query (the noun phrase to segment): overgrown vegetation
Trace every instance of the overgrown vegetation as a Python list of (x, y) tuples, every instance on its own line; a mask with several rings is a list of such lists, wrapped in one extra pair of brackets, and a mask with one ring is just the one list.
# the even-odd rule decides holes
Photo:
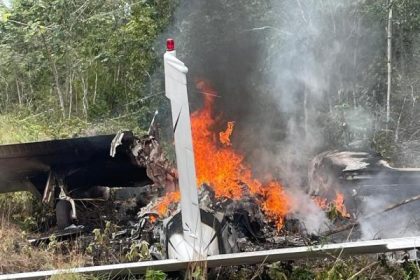
[(140, 134), (144, 132), (137, 124), (136, 118), (132, 116), (122, 119), (113, 118), (100, 121), (96, 121), (90, 122), (85, 119), (74, 117), (70, 119), (62, 119), (46, 114), (33, 115), (30, 111), (21, 110), (15, 113), (11, 113), (0, 115), (0, 129), (6, 133), (0, 133), (0, 144), (6, 144), (28, 142), (49, 139), (58, 139), (100, 134), (111, 134), (123, 129), (131, 128), (136, 133)]
[(58, 268), (62, 269), (85, 265), (89, 263), (89, 257), (82, 252), (78, 251), (76, 247), (73, 247), (70, 251), (66, 249), (67, 244), (59, 242), (53, 240), (48, 246), (34, 247), (27, 242), (27, 234), (15, 225), (3, 219), (0, 222), (0, 273), (15, 273), (25, 271), (30, 271), (54, 269)]
[[(134, 130), (138, 134), (146, 129), (156, 109), (161, 106), (163, 99), (162, 79), (156, 73), (160, 66), (160, 52), (155, 49), (155, 41), (170, 23), (178, 0), (111, 1), (107, 0), (76, 1), (56, 0), (14, 0), (10, 8), (0, 5), (0, 144), (54, 139), (115, 132), (123, 128)], [(419, 134), (420, 126), (416, 121), (419, 117), (420, 57), (420, 1), (393, 1), (394, 20), (392, 77), (394, 82), (392, 87), (390, 121), (385, 125), (386, 49), (385, 32), (379, 36), (383, 41), (375, 52), (375, 58), (365, 63), (365, 57), (358, 57), (358, 47), (353, 43), (360, 39), (357, 28), (378, 25), (385, 31), (389, 2), (385, 1), (362, 1), (353, 8), (356, 27), (349, 33), (320, 30), (326, 37), (302, 38), (302, 44), (316, 44), (320, 40), (331, 42), (342, 40), (353, 53), (349, 55), (355, 61), (345, 60), (336, 67), (351, 72), (351, 82), (332, 77), (321, 109), (312, 104), (305, 85), (296, 91), (300, 96), (298, 102), (302, 111), (316, 111), (319, 122), (323, 124), (325, 140), (337, 146), (349, 148), (359, 140), (367, 141), (376, 151), (402, 165), (412, 165), (418, 162), (420, 142), (416, 140)], [(85, 253), (73, 245), (71, 250), (65, 249), (69, 244), (58, 242), (52, 237), (48, 246), (35, 248), (25, 244), (26, 233), (39, 230), (41, 209), (30, 193), (0, 194), (0, 273), (69, 267), (91, 264), (94, 250), (98, 258), (106, 259), (111, 225), (94, 231), (94, 241)], [(365, 258), (347, 258), (330, 261), (264, 265), (256, 268), (240, 267), (219, 270), (219, 276), (225, 274), (227, 279), (259, 278), (280, 279), (419, 279), (418, 264), (406, 262), (400, 266)], [(150, 259), (146, 243), (133, 245), (123, 257), (124, 261), (137, 261)], [(267, 18), (279, 15), (267, 14), (259, 1), (232, 2), (228, 5), (248, 5), (244, 8), (256, 17)], [(347, 19), (336, 14), (324, 26), (340, 29)], [(105, 276), (98, 278), (67, 273), (54, 279), (109, 279)], [(145, 279), (165, 279), (167, 275), (159, 271), (148, 271)], [(280, 45), (289, 39), (278, 39), (279, 33), (264, 38)], [(300, 112), (293, 118), (305, 120), (304, 132), (307, 133), (307, 115)], [(316, 9), (323, 10), (325, 1), (319, 1)], [(205, 19), (221, 21), (218, 14)], [(337, 217), (337, 210), (331, 209), (332, 218)], [(305, 12), (302, 8), (302, 21), (306, 21)], [(193, 52), (189, 60), (198, 60)], [(365, 118), (367, 110), (372, 119)], [(207, 48), (211, 43), (202, 41)], [(197, 270), (197, 279), (202, 274)], [(252, 106), (266, 106), (252, 103)], [(276, 22), (282, 24), (282, 18)]]
[[(122, 129), (132, 129), (137, 135), (142, 134), (149, 124), (156, 109), (160, 106), (163, 99), (162, 80), (153, 76), (160, 64), (160, 58), (155, 49), (155, 40), (171, 20), (177, 1), (167, 0), (125, 1), (67, 1), (63, 0), (43, 1), (20, 0), (11, 2), (11, 8), (0, 3), (0, 144), (18, 143), (101, 134), (114, 133)], [(35, 248), (19, 245), (19, 250), (15, 245), (24, 242), (27, 233), (37, 231), (50, 214), (48, 209), (40, 206), (30, 193), (0, 194), (0, 237), (2, 249), (0, 253), (0, 273), (12, 272), (86, 265), (92, 256), (72, 249), (71, 253), (62, 255), (47, 248)], [(80, 276), (67, 275), (68, 279), (80, 279)], [(132, 258), (137, 259), (136, 248), (133, 248)]]
[(350, 280), (375, 279), (403, 279), (407, 280), (412, 279), (418, 279), (420, 270), (417, 264), (412, 262), (406, 262), (400, 265), (387, 263), (384, 258), (377, 260), (371, 256), (364, 256), (360, 257), (329, 258), (322, 260), (303, 260), (295, 262), (286, 262), (255, 266), (251, 267), (247, 266), (215, 269), (213, 275), (223, 275), (225, 279), (260, 279), (293, 280), (342, 280), (346, 279)]
[(41, 225), (44, 218), (48, 216), (47, 212), (46, 214), (47, 209), (44, 209), (37, 199), (35, 199), (31, 193), (27, 192), (18, 192), (16, 193), (9, 193), (0, 195), (0, 221), (5, 222), (12, 223), (19, 226), (20, 229), (26, 232), (31, 232), (39, 230), (39, 225)]
[(62, 0), (46, 1), (21, 0), (13, 2), (13, 7), (9, 9), (0, 5), (0, 112), (2, 116), (0, 120), (1, 130), (10, 132), (12, 136), (2, 134), (1, 143), (67, 137), (91, 133), (108, 132), (118, 127), (145, 128), (150, 121), (154, 111), (162, 100), (161, 80), (154, 79), (151, 75), (159, 65), (159, 59), (154, 48), (155, 40), (170, 21), (176, 1), (158, 0), (130, 2), (122, 1), (74, 1), (70, 2)]

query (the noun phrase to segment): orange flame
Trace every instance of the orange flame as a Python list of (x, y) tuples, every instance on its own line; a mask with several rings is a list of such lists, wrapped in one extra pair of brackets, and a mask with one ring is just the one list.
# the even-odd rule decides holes
[(277, 182), (273, 181), (268, 183), (265, 187), (267, 189), (265, 193), (266, 199), (262, 204), (264, 212), (268, 217), (276, 222), (277, 229), (279, 230), (283, 227), (284, 221), (284, 217), (289, 210), (289, 206), (286, 195), (284, 192), (282, 186)]
[(326, 198), (322, 198), (318, 196), (317, 196), (313, 198), (313, 200), (318, 207), (324, 210), (328, 208), (328, 202)]
[(337, 212), (343, 217), (348, 218), (350, 217), (350, 214), (348, 213), (344, 203), (344, 196), (341, 192), (336, 192), (336, 196), (334, 200), (329, 203), (327, 198), (315, 197), (314, 196), (313, 200), (321, 209), (326, 210), (330, 210), (332, 206), (333, 207), (334, 207)]
[[(233, 199), (239, 199), (249, 193), (249, 194), (262, 199), (261, 205), (267, 216), (274, 220), (279, 230), (283, 225), (284, 217), (288, 213), (289, 209), (288, 199), (280, 183), (273, 181), (265, 185), (255, 178), (253, 176), (251, 169), (244, 161), (244, 156), (238, 153), (231, 147), (230, 138), (234, 128), (234, 122), (228, 122), (228, 128), (223, 132), (219, 133), (219, 138), (215, 137), (217, 133), (215, 130), (216, 121), (213, 115), (214, 96), (217, 96), (216, 92), (204, 81), (200, 81), (197, 86), (201, 92), (211, 93), (205, 95), (204, 106), (203, 108), (193, 113), (191, 122), (197, 179), (198, 186), (205, 184), (209, 185), (215, 192), (216, 197), (227, 197)], [(245, 185), (248, 189), (248, 193), (245, 192)], [(225, 146), (220, 146), (219, 140)]]
[[(234, 129), (234, 122), (228, 122), (226, 130), (218, 133), (215, 131), (216, 121), (213, 115), (213, 111), (214, 97), (218, 95), (205, 81), (199, 81), (197, 86), (201, 92), (205, 93), (204, 97), (205, 99), (203, 108), (193, 113), (191, 117), (192, 134), (196, 169), (197, 183), (198, 187), (205, 183), (213, 189), (217, 198), (225, 197), (237, 200), (246, 195), (252, 195), (259, 201), (262, 208), (268, 218), (275, 222), (277, 229), (279, 230), (283, 227), (285, 215), (290, 211), (289, 200), (280, 183), (275, 181), (271, 181), (265, 184), (254, 178), (251, 169), (244, 161), (244, 156), (236, 152), (232, 147), (230, 139)], [(171, 203), (179, 201), (180, 197), (179, 191), (175, 193), (169, 193), (156, 208), (160, 216), (165, 216)]]
[(348, 213), (344, 204), (344, 196), (342, 193), (338, 192), (337, 191), (335, 200), (333, 202), (337, 211), (341, 214), (342, 217), (350, 218), (350, 214)]
[(172, 203), (176, 203), (180, 201), (180, 193), (178, 192), (169, 192), (171, 193), (167, 193), (162, 199), (154, 208), (154, 209), (158, 214), (161, 217), (165, 217), (167, 214), (169, 207)]
[(220, 132), (219, 134), (219, 138), (221, 143), (227, 146), (231, 146), (231, 143), (230, 138), (234, 128), (234, 122), (231, 121), (227, 123), (227, 127), (226, 131)]
[(157, 221), (157, 217), (153, 216), (149, 216), (149, 221), (152, 225), (153, 224)]

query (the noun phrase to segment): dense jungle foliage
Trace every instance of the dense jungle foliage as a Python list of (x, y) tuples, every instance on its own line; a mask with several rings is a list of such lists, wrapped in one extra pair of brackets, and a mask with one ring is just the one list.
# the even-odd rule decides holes
[[(272, 54), (290, 56), (283, 68), (292, 68), (290, 73), (310, 71), (309, 77), (296, 77), (294, 81), (299, 89), (296, 95), (302, 107), (294, 118), (301, 119), (306, 131), (314, 116), (321, 120), (324, 140), (338, 146), (346, 146), (361, 139), (369, 141), (378, 152), (403, 164), (417, 164), (419, 127), (416, 121), (420, 114), (418, 102), (420, 83), (420, 2), (415, 0), (354, 1), (350, 4), (344, 1), (281, 1), (277, 2), (241, 1), (217, 1), (213, 3), (163, 0), (117, 1), (16, 0), (0, 7), (0, 143), (20, 142), (50, 138), (58, 138), (115, 131), (121, 128), (144, 130), (148, 125), (156, 109), (160, 109), (164, 99), (161, 66), (162, 45), (157, 48), (156, 39), (169, 27), (177, 37), (182, 57), (191, 68), (193, 74), (202, 72), (211, 80), (215, 75), (196, 57), (200, 55), (210, 57), (227, 71), (225, 87), (232, 88), (232, 84), (242, 92), (245, 86), (253, 90), (260, 89), (269, 92), (272, 84), (265, 81), (265, 71), (276, 72), (279, 68), (263, 69), (275, 61)], [(246, 71), (252, 65), (230, 69), (242, 45), (247, 46), (238, 34), (246, 34), (252, 42), (257, 31), (268, 48), (255, 55), (260, 76), (259, 81), (248, 79)], [(323, 67), (318, 72), (329, 75), (326, 88), (322, 88), (322, 101), (312, 98), (311, 77), (317, 70), (305, 68), (302, 64), (313, 64)], [(389, 113), (387, 111), (387, 29), (390, 8), (392, 11), (392, 82)], [(234, 49), (223, 49), (225, 40), (238, 40), (237, 45), (227, 44)], [(220, 82), (220, 69), (216, 67), (216, 85)], [(409, 161), (400, 160), (404, 152), (409, 155)], [(240, 83), (236, 80), (240, 75), (247, 80)], [(294, 56), (288, 47), (297, 48)], [(308, 57), (319, 61), (304, 61)], [(252, 101), (253, 106), (265, 106)], [(173, 19), (179, 1), (181, 4)], [(312, 52), (311, 56), (299, 54)]]
[(161, 85), (163, 81), (154, 79), (153, 75), (160, 62), (160, 56), (155, 49), (155, 40), (171, 20), (176, 1), (167, 0), (135, 1), (43, 1), (23, 0), (13, 2), (10, 8), (0, 4), (0, 126), (1, 132), (0, 143), (19, 142), (49, 138), (58, 138), (103, 132), (114, 132), (122, 127), (144, 129), (150, 121), (157, 106), (163, 97)]

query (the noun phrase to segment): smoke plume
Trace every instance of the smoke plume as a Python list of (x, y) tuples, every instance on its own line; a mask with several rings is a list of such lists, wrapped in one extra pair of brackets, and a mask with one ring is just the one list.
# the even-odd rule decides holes
[[(246, 160), (260, 178), (276, 177), (281, 181), (297, 201), (309, 201), (304, 191), (308, 184), (307, 175), (308, 162), (316, 154), (323, 150), (340, 147), (356, 140), (366, 141), (370, 133), (371, 125), (369, 113), (358, 105), (362, 101), (356, 99), (358, 91), (370, 87), (365, 82), (366, 67), (378, 53), (378, 26), (366, 26), (361, 9), (363, 1), (324, 0), (247, 1), (243, 0), (181, 1), (175, 16), (175, 23), (167, 35), (176, 38), (178, 56), (189, 68), (189, 91), (192, 111), (200, 107), (203, 93), (198, 92), (194, 82), (203, 79), (209, 81), (218, 93), (216, 108), (219, 118), (226, 121), (235, 121), (235, 130), (232, 136), (234, 147), (246, 155)], [(316, 231), (327, 221), (320, 211), (295, 208), (294, 215), (303, 219), (311, 231)]]
[[(420, 221), (417, 212), (420, 206), (420, 201), (415, 201), (405, 204), (400, 204), (407, 199), (418, 195), (418, 189), (414, 186), (418, 185), (419, 179), (415, 174), (402, 174), (399, 176), (392, 176), (392, 179), (385, 171), (372, 177), (373, 178), (360, 185), (359, 192), (366, 192), (370, 194), (365, 196), (359, 206), (359, 218), (361, 233), (361, 238), (367, 240), (372, 239), (419, 235)], [(395, 205), (401, 205), (389, 211), (383, 211)]]

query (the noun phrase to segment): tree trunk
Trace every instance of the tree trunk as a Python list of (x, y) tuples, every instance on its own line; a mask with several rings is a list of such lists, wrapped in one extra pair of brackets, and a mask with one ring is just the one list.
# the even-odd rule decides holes
[(9, 90), (9, 85), (6, 81), (6, 87), (5, 91), (6, 97), (6, 104), (5, 105), (7, 106), (9, 102), (9, 95), (8, 88)]
[(397, 122), (395, 132), (395, 136), (394, 141), (397, 143), (399, 139), (399, 131), (401, 120), (402, 115), (404, 111), (404, 107), (406, 102), (406, 96), (403, 101), (403, 102), (399, 116)]
[(64, 100), (60, 85), (58, 73), (55, 61), (54, 62), (51, 58), (53, 69), (54, 78), (55, 80), (56, 88), (59, 100), (60, 108), (62, 112), (63, 118), (65, 118), (65, 109)]
[(98, 75), (96, 71), (95, 74), (95, 80), (94, 91), (93, 100), (93, 104), (96, 104), (97, 90)]
[(86, 118), (88, 114), (88, 102), (87, 98), (88, 92), (88, 80), (85, 81), (84, 77), (82, 77), (81, 80), (82, 80), (83, 90), (83, 99), (82, 97), (83, 112), (85, 116)]
[(70, 70), (69, 85), (69, 102), (68, 117), (70, 120), (72, 111), (73, 93), (73, 74)]
[(354, 49), (353, 58), (353, 68), (352, 87), (352, 88), (354, 108), (358, 108), (357, 99), (357, 85), (358, 65), (358, 54), (359, 40), (359, 36), (357, 36), (357, 34), (360, 34), (360, 23), (361, 19), (359, 18), (355, 20), (356, 28), (356, 40)]
[(75, 107), (74, 105), (76, 115), (78, 115), (79, 111), (79, 109), (78, 104), (79, 106), (78, 97), (78, 92), (76, 87), (74, 91)]
[(14, 80), (16, 81), (16, 86), (18, 99), (19, 105), (22, 105), (22, 101), (21, 92), (19, 87), (19, 83), (18, 79)]
[(60, 85), (58, 72), (56, 64), (53, 58), (52, 59), (52, 54), (50, 49), (44, 36), (43, 34), (42, 36), (43, 42), (46, 50), (47, 52), (47, 56), (51, 66), (53, 74), (56, 87), (57, 93), (59, 100), (60, 110), (61, 108), (63, 118), (65, 118), (66, 117), (64, 99), (62, 91)]
[(304, 94), (303, 106), (304, 108), (304, 127), (305, 137), (308, 137), (308, 104), (308, 90), (306, 86), (305, 85)]
[(392, 28), (393, 12), (392, 8), (393, 0), (389, 0), (388, 15), (387, 39), (387, 88), (386, 109), (386, 128), (388, 132), (388, 127), (390, 119), (390, 101), (392, 86)]

